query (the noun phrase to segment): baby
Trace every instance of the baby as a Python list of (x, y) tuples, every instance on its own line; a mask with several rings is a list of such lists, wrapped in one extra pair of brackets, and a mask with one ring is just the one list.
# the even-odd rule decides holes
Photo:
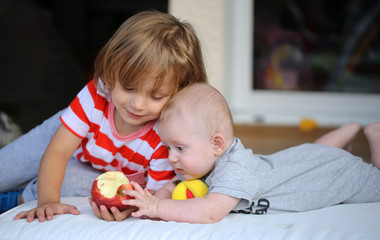
[[(363, 162), (361, 158), (354, 156), (346, 150), (359, 129), (358, 124), (348, 124), (320, 138), (313, 144), (304, 144), (286, 149), (270, 155), (255, 155), (250, 149), (246, 149), (238, 138), (234, 137), (232, 117), (228, 106), (222, 95), (214, 88), (207, 84), (195, 84), (182, 90), (167, 103), (159, 119), (159, 132), (163, 142), (169, 150), (169, 161), (177, 175), (154, 196), (133, 182), (135, 190), (125, 191), (134, 198), (123, 203), (140, 208), (131, 215), (138, 218), (144, 216), (171, 221), (201, 223), (211, 223), (219, 221), (230, 212), (235, 212), (257, 214), (308, 211), (342, 203), (380, 202), (380, 170), (374, 166), (380, 167), (380, 155), (373, 149), (380, 149), (380, 122), (367, 126), (365, 132), (370, 143), (373, 165)], [(175, 186), (173, 182), (179, 178), (189, 180), (201, 178), (210, 187), (207, 196), (185, 200), (170, 200), (171, 193)]]

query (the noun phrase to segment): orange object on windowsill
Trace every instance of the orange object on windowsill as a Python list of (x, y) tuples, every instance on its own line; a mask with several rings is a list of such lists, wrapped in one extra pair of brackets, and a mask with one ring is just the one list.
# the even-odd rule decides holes
[(318, 127), (317, 121), (313, 119), (307, 118), (303, 118), (302, 120), (301, 118), (299, 125), (299, 129), (304, 132), (310, 132), (314, 130)]

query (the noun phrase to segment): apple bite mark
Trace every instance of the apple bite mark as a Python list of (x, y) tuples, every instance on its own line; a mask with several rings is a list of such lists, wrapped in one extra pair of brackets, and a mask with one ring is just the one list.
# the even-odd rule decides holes
[(92, 197), (94, 201), (98, 206), (103, 205), (109, 209), (113, 206), (117, 208), (121, 211), (126, 209), (131, 206), (121, 204), (123, 200), (131, 199), (132, 197), (128, 196), (123, 193), (124, 190), (133, 190), (133, 187), (126, 176), (122, 172), (116, 171), (110, 171), (104, 173), (97, 177), (93, 183), (91, 193)]

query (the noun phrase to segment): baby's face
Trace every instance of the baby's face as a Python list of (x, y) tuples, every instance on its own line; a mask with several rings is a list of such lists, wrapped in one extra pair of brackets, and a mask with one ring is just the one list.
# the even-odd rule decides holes
[(197, 126), (195, 119), (184, 116), (173, 110), (168, 110), (170, 111), (165, 113), (165, 120), (159, 123), (159, 133), (162, 140), (169, 150), (169, 162), (173, 168), (177, 173), (182, 175), (184, 179), (189, 180), (200, 178), (209, 173), (213, 168), (217, 157), (214, 151), (213, 144), (211, 137), (206, 136), (207, 134), (201, 131), (199, 126)]

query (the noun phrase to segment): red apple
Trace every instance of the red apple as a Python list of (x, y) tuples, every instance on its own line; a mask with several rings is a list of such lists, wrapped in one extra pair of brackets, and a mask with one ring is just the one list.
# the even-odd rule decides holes
[(118, 171), (108, 171), (98, 176), (93, 183), (91, 193), (93, 201), (99, 206), (102, 205), (106, 206), (108, 210), (109, 209), (114, 206), (115, 207), (122, 211), (130, 207), (130, 206), (122, 204), (122, 200), (130, 199), (133, 197), (128, 196), (123, 193), (123, 190), (130, 190), (134, 189), (126, 176), (122, 172)]

